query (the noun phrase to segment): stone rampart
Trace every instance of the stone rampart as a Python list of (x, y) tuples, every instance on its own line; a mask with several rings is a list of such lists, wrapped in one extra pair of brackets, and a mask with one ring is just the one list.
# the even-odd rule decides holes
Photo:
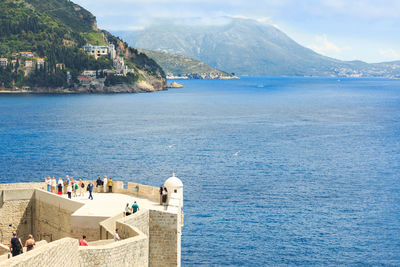
[(31, 200), (33, 197), (34, 189), (7, 189), (2, 191), (0, 201), (0, 243), (8, 243), (12, 236), (12, 231), (17, 231), (20, 237), (23, 242), (27, 239), (28, 235), (33, 233), (33, 226), (34, 208)]
[(149, 242), (149, 248), (150, 266), (153, 267), (163, 266), (167, 267), (171, 266), (180, 266), (180, 249), (178, 252), (178, 247), (180, 247), (180, 234), (177, 230), (181, 228), (178, 224), (178, 214), (152, 210), (149, 211), (150, 224), (149, 231), (150, 235)]
[(38, 247), (31, 251), (17, 256), (5, 261), (0, 262), (0, 267), (22, 267), (51, 266), (64, 267), (79, 266), (79, 262), (78, 251), (79, 245), (77, 239), (68, 238), (64, 238), (39, 247)]
[(49, 242), (66, 237), (73, 237), (73, 231), (71, 221), (71, 215), (77, 210), (84, 205), (83, 203), (76, 201), (60, 197), (52, 193), (41, 190), (36, 190), (34, 203), (35, 207), (34, 225), (35, 233), (34, 233), (37, 239), (43, 239)]

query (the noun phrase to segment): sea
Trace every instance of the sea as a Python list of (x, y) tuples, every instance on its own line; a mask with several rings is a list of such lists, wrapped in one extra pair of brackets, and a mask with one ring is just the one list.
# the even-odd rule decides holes
[(184, 226), (182, 236), (182, 266), (400, 266), (400, 80), (380, 79), (340, 78), (241, 77), (241, 80), (178, 80), (186, 88), (142, 94), (59, 94), (0, 94), (0, 183), (41, 182), (48, 176), (94, 179), (99, 175), (112, 176), (115, 180), (132, 181), (159, 187), (174, 172), (184, 183)]

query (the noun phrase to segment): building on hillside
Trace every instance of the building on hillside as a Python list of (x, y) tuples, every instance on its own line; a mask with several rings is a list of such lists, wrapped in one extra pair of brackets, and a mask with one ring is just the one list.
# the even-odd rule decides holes
[(31, 60), (26, 60), (25, 63), (25, 67), (29, 68), (33, 67), (33, 61)]
[(12, 66), (15, 67), (17, 64), (17, 60), (15, 59), (10, 62), (12, 62)]
[(8, 59), (6, 58), (0, 58), (0, 66), (2, 67), (6, 67), (8, 63)]
[(20, 56), (25, 57), (32, 57), (35, 55), (31, 52), (20, 52), (20, 54), (19, 52)]
[(14, 52), (12, 53), (12, 57), (17, 57), (19, 54), (20, 53)]
[(64, 64), (62, 63), (57, 63), (56, 65), (56, 69), (63, 70), (64, 68)]
[(114, 44), (109, 43), (111, 44), (109, 44), (110, 57), (113, 61), (116, 57), (116, 50)]
[(109, 54), (109, 47), (107, 46), (95, 46), (88, 44), (83, 47), (83, 48), (85, 52), (91, 55), (95, 56), (96, 59), (101, 56), (105, 56)]
[(45, 61), (45, 59), (43, 58), (38, 58), (37, 57), (36, 62), (38, 69), (40, 67), (44, 67)]
[(96, 71), (94, 70), (84, 70), (82, 74), (82, 76), (89, 77), (96, 77)]
[(79, 76), (78, 75), (78, 80), (82, 86), (87, 87), (85, 86), (90, 86), (91, 83), (93, 79), (91, 77)]

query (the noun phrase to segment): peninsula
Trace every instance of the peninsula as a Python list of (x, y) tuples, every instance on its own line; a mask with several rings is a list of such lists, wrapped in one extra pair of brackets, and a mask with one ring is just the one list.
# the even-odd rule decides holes
[(88, 11), (68, 0), (50, 0), (46, 1), (34, 0), (5, 0), (0, 2), (0, 92), (60, 93), (89, 93), (150, 92), (165, 89), (167, 85), (165, 72), (155, 61), (144, 54), (129, 46), (120, 39), (105, 31), (97, 28), (96, 18)]

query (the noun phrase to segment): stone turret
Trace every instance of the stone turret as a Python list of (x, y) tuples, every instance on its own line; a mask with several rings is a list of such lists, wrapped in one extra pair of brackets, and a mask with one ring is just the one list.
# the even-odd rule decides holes
[[(166, 180), (164, 184), (164, 187), (166, 187), (168, 191), (168, 205), (171, 206), (177, 206), (181, 208), (183, 207), (183, 184), (181, 180), (175, 176), (174, 172), (171, 177)], [(175, 202), (174, 200), (178, 200), (178, 203), (170, 203), (172, 202), (170, 201)]]

